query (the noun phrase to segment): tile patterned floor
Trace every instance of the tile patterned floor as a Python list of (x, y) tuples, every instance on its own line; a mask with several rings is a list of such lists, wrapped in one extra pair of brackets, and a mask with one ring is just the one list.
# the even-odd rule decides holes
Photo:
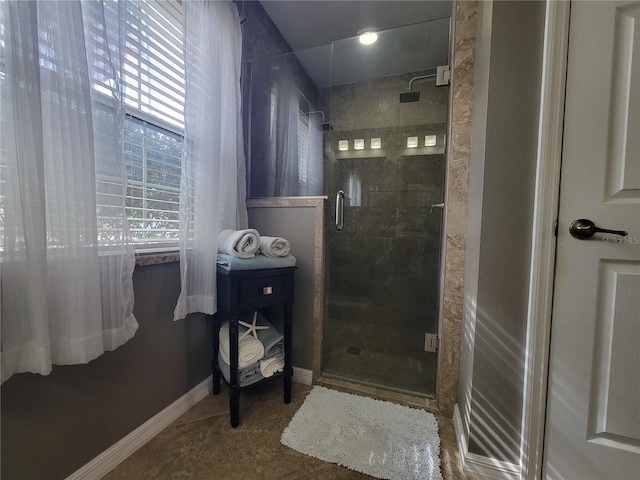
[[(228, 396), (224, 386), (220, 395), (206, 397), (106, 476), (105, 480), (157, 479), (222, 480), (263, 480), (298, 479), (313, 480), (368, 479), (372, 477), (295, 452), (279, 443), (280, 436), (312, 387), (294, 383), (291, 403), (287, 405), (282, 401), (282, 382), (274, 381), (253, 389), (243, 390), (240, 399), (240, 425), (234, 429), (230, 427), (228, 411)], [(466, 480), (460, 468), (452, 422), (448, 419), (438, 418), (441, 438), (441, 468), (445, 480)]]

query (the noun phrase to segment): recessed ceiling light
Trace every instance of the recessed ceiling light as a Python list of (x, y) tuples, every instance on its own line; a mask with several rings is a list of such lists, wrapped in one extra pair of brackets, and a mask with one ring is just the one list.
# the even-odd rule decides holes
[(378, 38), (378, 34), (372, 31), (367, 31), (359, 35), (359, 42), (363, 45), (370, 45), (376, 42)]

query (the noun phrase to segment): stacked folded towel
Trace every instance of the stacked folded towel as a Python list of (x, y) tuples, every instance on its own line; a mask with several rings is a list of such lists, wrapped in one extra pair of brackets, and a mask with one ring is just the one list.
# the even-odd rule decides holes
[(272, 376), (276, 373), (284, 369), (284, 357), (273, 357), (259, 361), (259, 368), (261, 373), (264, 378), (267, 378)]
[(258, 325), (266, 325), (271, 328), (264, 330), (258, 330), (257, 334), (259, 339), (263, 343), (265, 352), (263, 359), (276, 358), (280, 358), (284, 359), (284, 348), (283, 335), (276, 330), (262, 315), (258, 315), (259, 320)]
[[(266, 326), (270, 328), (257, 330), (256, 333), (258, 338), (248, 335), (239, 340), (239, 356), (238, 379), (240, 386), (246, 386), (273, 375), (277, 372), (284, 370), (284, 346), (283, 335), (278, 332), (262, 315), (258, 315), (255, 325), (260, 326)], [(228, 352), (228, 324), (225, 322), (221, 328), (219, 340), (220, 345), (218, 357), (218, 363), (221, 371), (227, 381), (230, 381), (230, 370)], [(240, 344), (247, 339), (252, 339), (260, 342), (263, 347), (263, 355), (250, 364), (246, 365), (240, 363), (240, 352), (243, 352)], [(239, 337), (248, 330), (239, 325)], [(223, 355), (223, 346), (226, 350), (227, 354)], [(226, 331), (222, 332), (225, 325), (227, 326)]]
[(294, 267), (296, 264), (296, 258), (290, 254), (285, 257), (269, 257), (262, 255), (257, 255), (251, 259), (241, 258), (231, 255), (220, 253), (218, 253), (216, 261), (219, 266), (227, 270), (245, 270), (258, 269), (277, 268)]
[(219, 233), (218, 238), (218, 252), (229, 254), (242, 258), (254, 258), (260, 247), (260, 235), (256, 230), (252, 229), (236, 230), (226, 229)]
[[(238, 339), (238, 368), (244, 368), (258, 361), (264, 357), (265, 351), (264, 344), (257, 338), (249, 335)], [(228, 322), (224, 322), (221, 326), (219, 336), (219, 349), (222, 359), (228, 364), (230, 364), (229, 326)], [(244, 332), (243, 327), (239, 326), (239, 337)]]
[(260, 253), (266, 256), (271, 257), (285, 257), (289, 254), (290, 248), (289, 242), (285, 239), (280, 237), (262, 236), (260, 238)]
[(230, 229), (226, 229), (218, 234), (218, 253), (230, 255), (245, 259), (253, 259), (258, 253), (268, 257), (279, 258), (288, 257), (290, 250), (290, 245), (288, 241), (282, 237), (262, 236), (254, 229), (234, 230)]
[[(248, 386), (261, 380), (264, 378), (260, 371), (260, 362), (257, 362), (247, 367), (238, 370), (238, 382), (240, 387)], [(220, 353), (218, 354), (218, 364), (221, 372), (227, 382), (230, 382), (230, 366), (222, 360)]]

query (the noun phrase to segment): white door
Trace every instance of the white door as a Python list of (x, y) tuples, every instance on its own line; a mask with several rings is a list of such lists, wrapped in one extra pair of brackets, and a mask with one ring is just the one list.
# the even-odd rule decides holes
[[(571, 4), (571, 13), (558, 237), (544, 453), (544, 478), (577, 480), (598, 479), (616, 480), (640, 478), (640, 2), (598, 2), (578, 1)], [(627, 236), (599, 232), (589, 239), (579, 240), (570, 235), (569, 226), (576, 219), (589, 219), (602, 228), (629, 231)]]

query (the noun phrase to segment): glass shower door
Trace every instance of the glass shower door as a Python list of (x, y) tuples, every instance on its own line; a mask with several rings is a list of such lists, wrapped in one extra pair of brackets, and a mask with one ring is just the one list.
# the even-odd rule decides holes
[[(329, 197), (326, 239), (325, 308), (322, 375), (328, 377), (424, 397), (435, 397), (437, 352), (424, 349), (438, 333), (442, 234), (444, 211), (445, 153), (448, 86), (435, 86), (435, 69), (429, 69), (332, 86), (324, 91), (333, 129), (324, 136), (325, 166), (325, 192)], [(420, 96), (413, 95), (410, 103), (401, 102), (399, 94), (407, 91), (413, 78), (412, 91), (420, 91)], [(340, 46), (334, 43), (334, 59)]]
[[(324, 333), (323, 375), (418, 395), (431, 396), (435, 393), (436, 352), (425, 352), (425, 334), (437, 334), (440, 290), (439, 280), (444, 191), (444, 155), (399, 155), (395, 158), (373, 156), (356, 158), (342, 157), (337, 159), (333, 179), (333, 192), (344, 191), (343, 208), (336, 197), (332, 197), (327, 236), (327, 288)], [(336, 206), (343, 225), (341, 232), (336, 227)]]

